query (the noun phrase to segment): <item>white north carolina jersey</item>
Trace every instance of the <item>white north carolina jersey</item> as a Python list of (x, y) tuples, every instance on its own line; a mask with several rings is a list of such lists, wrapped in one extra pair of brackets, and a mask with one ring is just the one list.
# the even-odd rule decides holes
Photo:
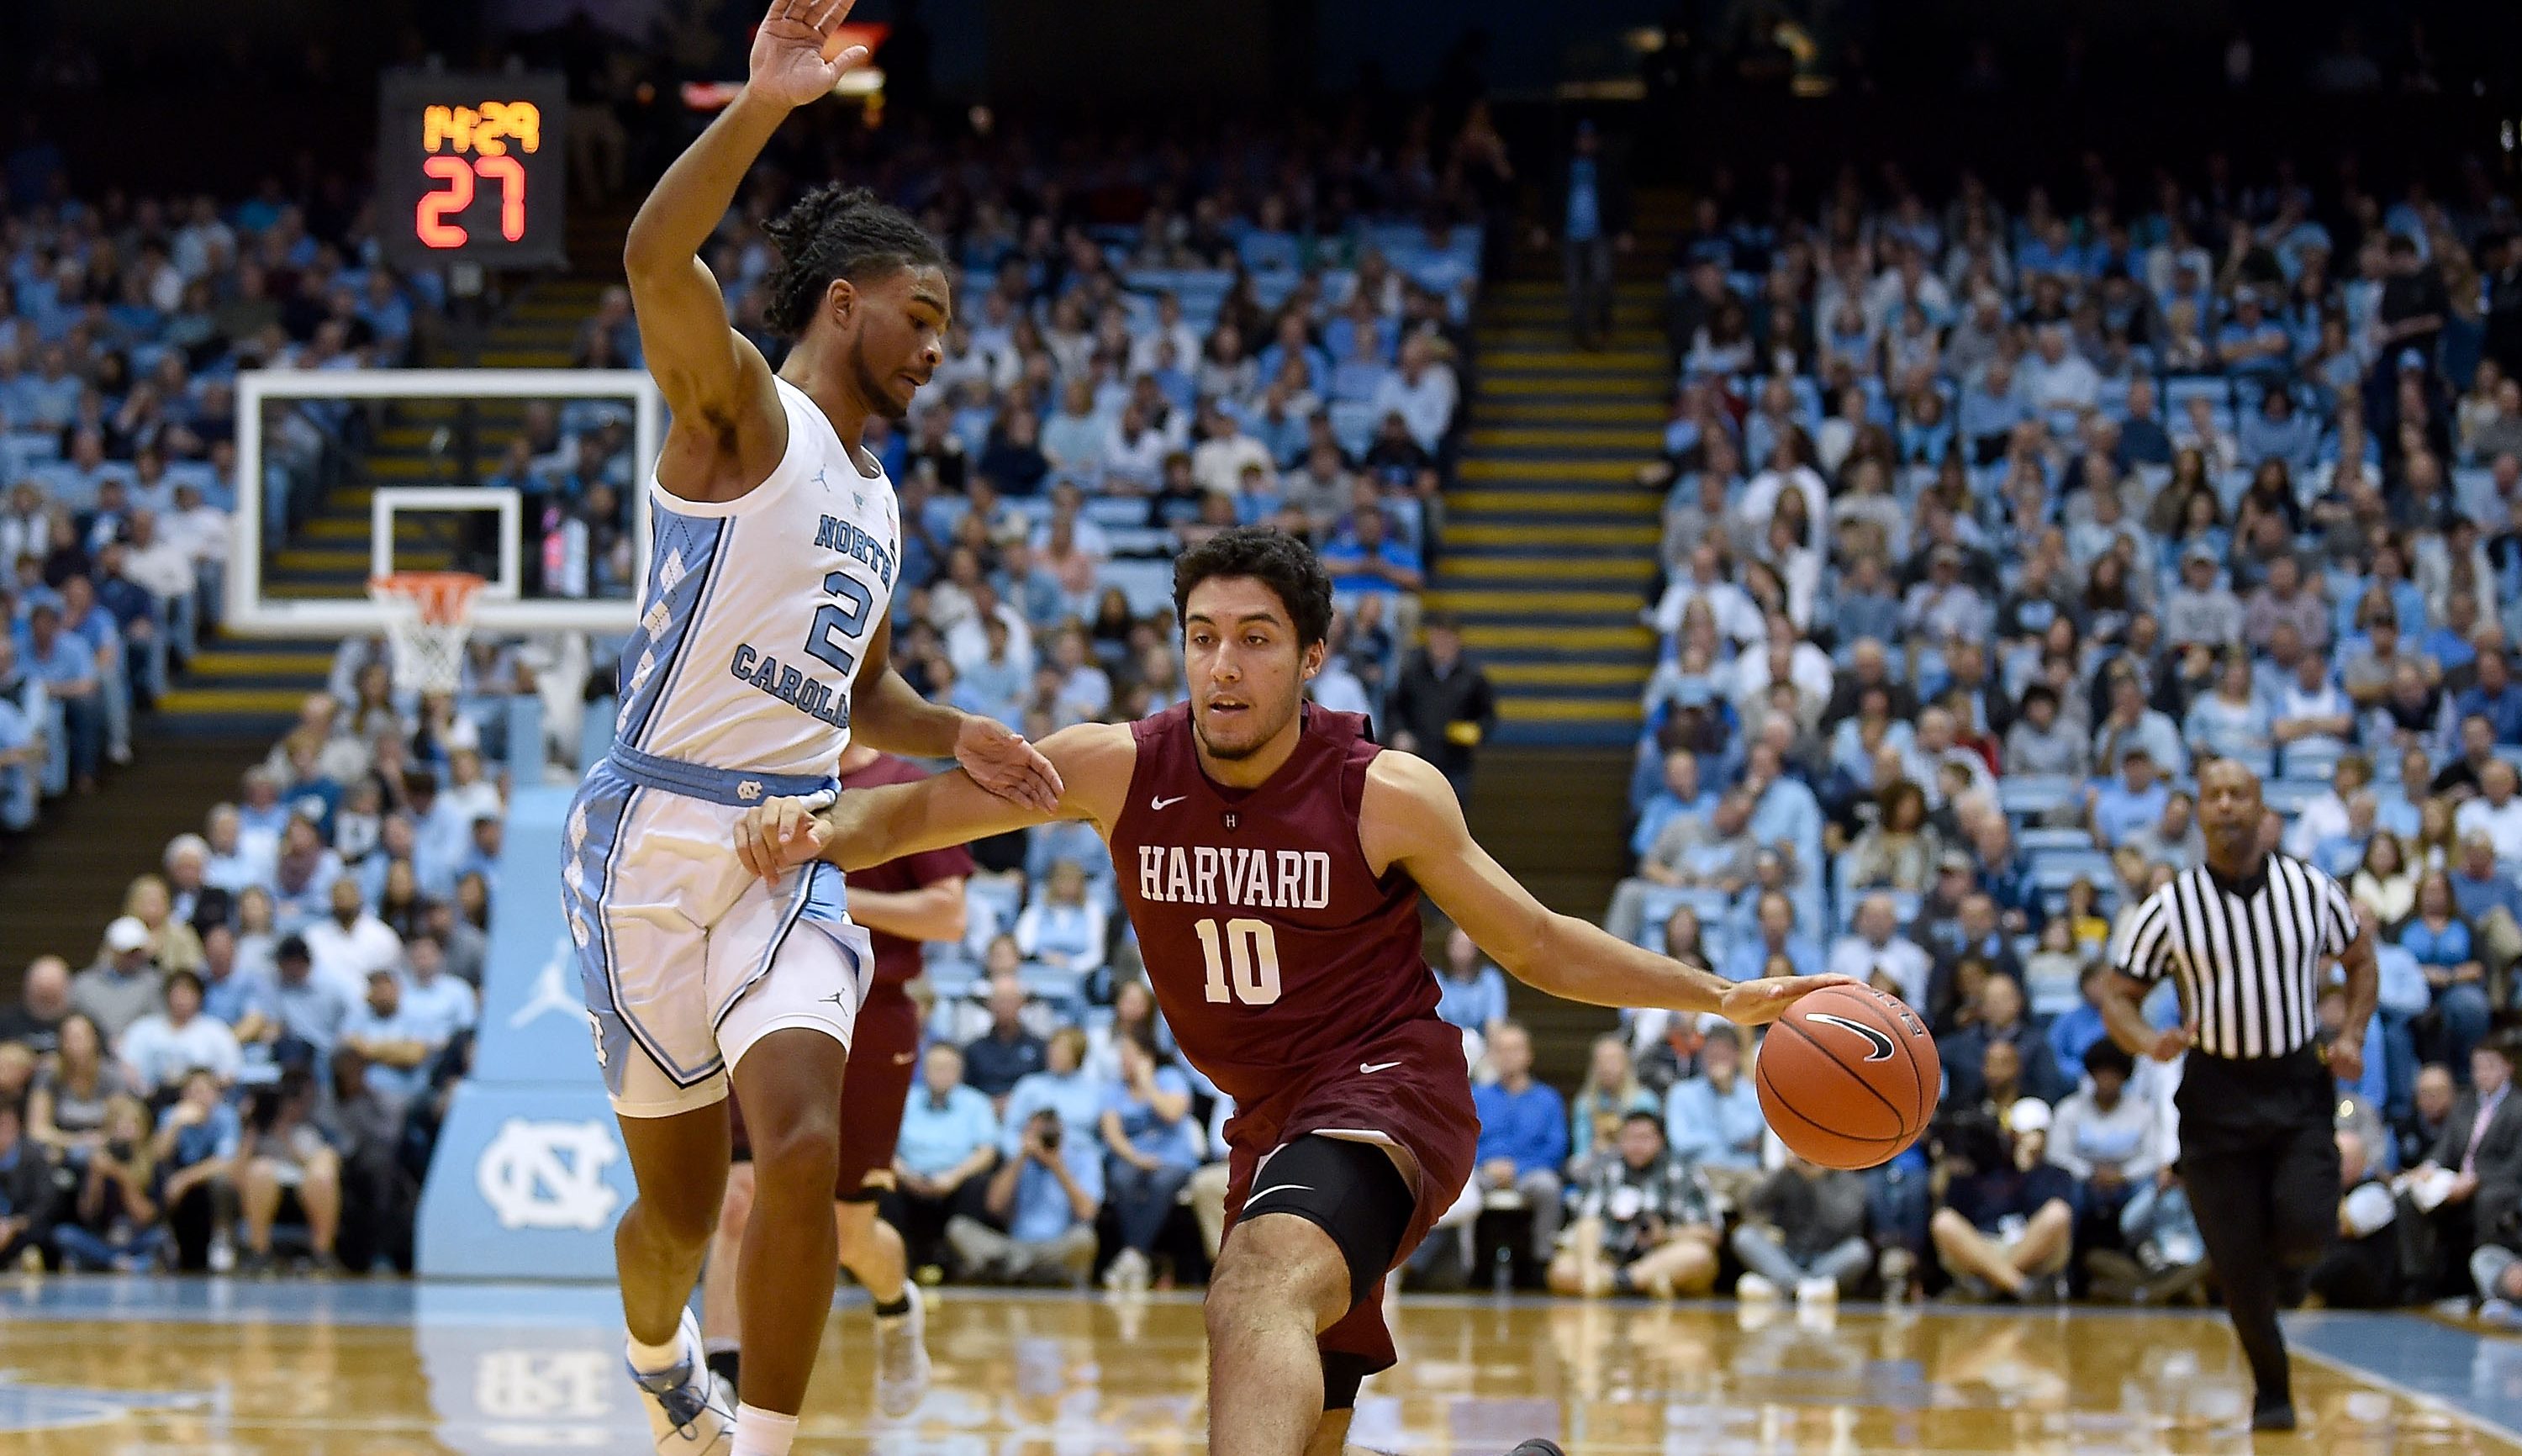
[(713, 768), (775, 775), (831, 775), (850, 736), (850, 691), (864, 652), (889, 613), (900, 557), (899, 505), (889, 478), (863, 476), (818, 404), (786, 380), (775, 381), (788, 420), (787, 447), (772, 475), (741, 498), (722, 504), (692, 503), (651, 482), (652, 552), (639, 626), (621, 657), (618, 740), (644, 753)]

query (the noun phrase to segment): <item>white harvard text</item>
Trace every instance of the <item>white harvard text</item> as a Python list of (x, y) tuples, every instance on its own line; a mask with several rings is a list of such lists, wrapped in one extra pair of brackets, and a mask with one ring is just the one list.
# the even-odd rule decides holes
[(1331, 900), (1331, 866), (1328, 852), (1231, 848), (1140, 845), (1139, 886), (1142, 899), (1152, 903), (1189, 903), (1270, 909), (1327, 909)]

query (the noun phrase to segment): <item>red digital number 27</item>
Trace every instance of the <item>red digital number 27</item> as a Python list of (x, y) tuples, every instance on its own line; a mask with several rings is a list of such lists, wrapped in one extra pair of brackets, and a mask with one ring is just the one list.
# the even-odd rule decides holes
[(509, 243), (519, 241), (525, 234), (527, 178), (524, 166), (514, 156), (489, 156), (469, 161), (456, 156), (432, 156), (422, 162), (424, 173), (444, 183), (444, 188), (424, 194), (417, 204), (415, 228), (418, 239), (431, 249), (457, 249), (469, 242), (469, 232), (461, 224), (447, 220), (449, 213), (462, 213), (475, 200), (477, 175), (497, 181), (500, 193), (500, 232)]

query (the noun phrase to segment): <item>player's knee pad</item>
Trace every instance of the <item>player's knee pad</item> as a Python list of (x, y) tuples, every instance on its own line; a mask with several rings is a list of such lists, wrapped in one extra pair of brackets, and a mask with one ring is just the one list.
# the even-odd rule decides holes
[(1348, 1272), (1351, 1306), (1371, 1298), (1392, 1262), (1416, 1209), (1416, 1198), (1384, 1150), (1373, 1144), (1307, 1134), (1275, 1152), (1255, 1175), (1238, 1222), (1274, 1214), (1291, 1215), (1315, 1224), (1337, 1245)]

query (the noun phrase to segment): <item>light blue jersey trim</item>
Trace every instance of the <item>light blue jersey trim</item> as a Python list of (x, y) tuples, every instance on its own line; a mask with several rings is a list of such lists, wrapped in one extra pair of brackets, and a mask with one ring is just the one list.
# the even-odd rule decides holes
[[(668, 619), (661, 633), (654, 634), (645, 653), (625, 647), (618, 690), (626, 705), (618, 741), (636, 745), (649, 735), (673, 687), (730, 553), (733, 519), (703, 519), (652, 505), (651, 577), (645, 596), (648, 613), (663, 605)], [(699, 559), (671, 589), (658, 589), (665, 562), (678, 556), (687, 561)], [(655, 663), (645, 682), (633, 689), (631, 683), (639, 656), (651, 654)]]

